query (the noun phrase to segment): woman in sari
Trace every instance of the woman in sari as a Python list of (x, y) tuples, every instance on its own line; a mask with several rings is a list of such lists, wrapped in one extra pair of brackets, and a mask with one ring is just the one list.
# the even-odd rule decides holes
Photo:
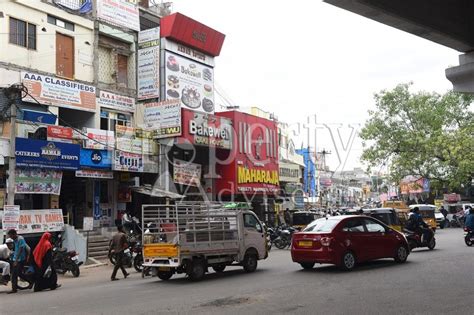
[(42, 236), (38, 244), (33, 252), (34, 261), (35, 265), (35, 281), (34, 290), (35, 292), (47, 289), (55, 290), (57, 288), (61, 286), (57, 284), (57, 274), (52, 264), (52, 252), (51, 235), (49, 232), (45, 232)]

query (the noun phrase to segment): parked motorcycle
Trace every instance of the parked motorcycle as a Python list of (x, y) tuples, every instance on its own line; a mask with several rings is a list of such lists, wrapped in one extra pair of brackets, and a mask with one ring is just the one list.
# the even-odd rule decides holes
[(428, 240), (422, 239), (423, 234), (419, 234), (415, 232), (407, 230), (405, 230), (405, 235), (407, 239), (409, 245), (410, 251), (414, 249), (415, 248), (419, 248), (426, 247), (430, 250), (434, 249), (436, 245), (436, 240), (434, 235), (434, 231), (430, 228), (429, 227), (430, 234), (430, 238), (429, 236)]
[(278, 249), (284, 249), (290, 246), (291, 242), (292, 235), (297, 231), (295, 228), (288, 226), (281, 226), (279, 227), (278, 227), (276, 232), (278, 236), (273, 242)]
[(69, 271), (72, 273), (74, 277), (79, 277), (80, 273), (79, 267), (84, 263), (79, 260), (79, 254), (75, 251), (69, 251), (65, 248), (62, 248), (62, 237), (59, 233), (57, 240), (54, 245), (52, 251), (52, 260), (53, 266), (58, 274), (64, 274)]
[(464, 227), (464, 234), (465, 244), (470, 247), (474, 244), (474, 230), (469, 229), (468, 227)]
[[(138, 241), (136, 236), (127, 236), (127, 239), (129, 246), (128, 248), (124, 250), (124, 258), (123, 265), (128, 268), (134, 267), (137, 272), (143, 272), (143, 260), (142, 245), (140, 241)], [(111, 247), (109, 245), (109, 254), (108, 254), (110, 262), (114, 265), (116, 264), (116, 260), (115, 255), (113, 255), (111, 251)]]

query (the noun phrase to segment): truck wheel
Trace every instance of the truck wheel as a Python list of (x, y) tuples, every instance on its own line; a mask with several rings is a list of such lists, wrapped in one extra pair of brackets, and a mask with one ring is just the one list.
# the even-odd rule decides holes
[(218, 265), (213, 265), (212, 267), (215, 272), (220, 273), (224, 271), (226, 267), (226, 265), (224, 264), (216, 264)]
[(255, 253), (249, 252), (251, 253), (246, 253), (243, 262), (243, 267), (246, 272), (251, 273), (249, 272), (253, 272), (257, 269), (258, 261), (257, 256)]
[(158, 271), (157, 275), (159, 279), (160, 279), (164, 281), (165, 281), (169, 280), (172, 276), (173, 275), (172, 271)]
[(203, 260), (194, 260), (192, 263), (191, 270), (189, 274), (188, 275), (190, 280), (193, 281), (200, 281), (203, 277), (205, 273), (205, 267), (203, 262), (201, 261)]

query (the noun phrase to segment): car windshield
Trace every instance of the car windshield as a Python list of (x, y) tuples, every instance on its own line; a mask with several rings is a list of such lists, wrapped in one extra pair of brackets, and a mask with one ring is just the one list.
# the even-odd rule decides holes
[(314, 214), (310, 213), (296, 213), (294, 214), (293, 215), (293, 224), (296, 225), (305, 225), (313, 221), (314, 219)]
[(323, 233), (327, 232), (331, 232), (335, 226), (339, 223), (339, 220), (329, 219), (319, 219), (315, 221), (314, 221), (303, 230), (305, 232), (323, 232)]

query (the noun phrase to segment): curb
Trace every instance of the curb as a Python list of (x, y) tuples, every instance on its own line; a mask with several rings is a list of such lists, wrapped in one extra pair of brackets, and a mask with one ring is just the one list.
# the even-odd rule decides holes
[(93, 262), (93, 264), (89, 265), (85, 265), (81, 268), (84, 269), (90, 269), (99, 267), (109, 265), (106, 263), (104, 263), (93, 258), (88, 257), (90, 258), (87, 259)]

